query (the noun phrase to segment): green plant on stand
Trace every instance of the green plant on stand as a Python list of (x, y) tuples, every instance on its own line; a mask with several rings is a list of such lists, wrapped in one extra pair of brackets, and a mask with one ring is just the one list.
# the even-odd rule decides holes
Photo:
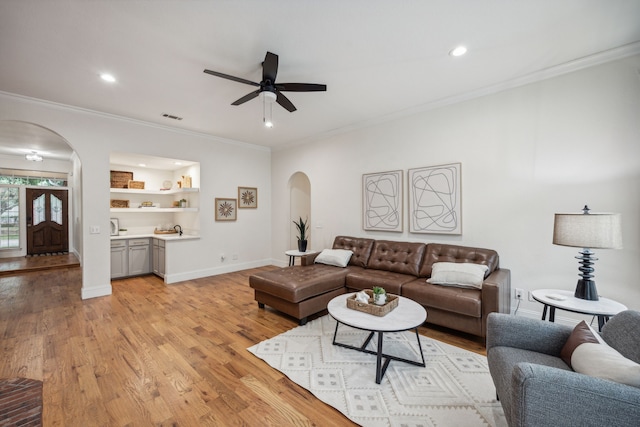
[(308, 219), (305, 221), (300, 217), (298, 222), (292, 221), (295, 225), (298, 231), (298, 237), (297, 235), (298, 243), (298, 250), (301, 252), (306, 252), (307, 246), (308, 229), (309, 229), (308, 223)]
[(374, 286), (372, 290), (373, 291), (373, 295), (374, 303), (378, 305), (384, 305), (386, 302), (386, 291), (383, 287)]

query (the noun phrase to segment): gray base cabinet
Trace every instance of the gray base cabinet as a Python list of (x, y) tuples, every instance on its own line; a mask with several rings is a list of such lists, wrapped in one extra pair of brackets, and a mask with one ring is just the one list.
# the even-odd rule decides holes
[(127, 253), (128, 249), (127, 240), (116, 240), (111, 242), (111, 254), (110, 258), (111, 262), (111, 278), (119, 278), (128, 276), (128, 255)]
[(113, 240), (111, 243), (111, 278), (116, 278), (142, 275), (151, 273), (151, 254), (150, 239), (146, 238), (140, 239), (131, 239)]
[(163, 278), (164, 278), (165, 274), (165, 241), (160, 239), (153, 239), (153, 273)]

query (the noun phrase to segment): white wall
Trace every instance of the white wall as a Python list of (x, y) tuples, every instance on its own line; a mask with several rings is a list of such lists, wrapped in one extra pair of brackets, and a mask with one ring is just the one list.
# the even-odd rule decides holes
[[(288, 249), (288, 179), (297, 171), (303, 171), (311, 181), (311, 231), (314, 237), (314, 248), (330, 247), (335, 236), (340, 234), (397, 240), (440, 242), (492, 248), (499, 252), (502, 266), (512, 270), (512, 286), (531, 290), (541, 288), (574, 289), (578, 278), (578, 249), (552, 245), (553, 213), (558, 212), (579, 212), (586, 203), (595, 211), (619, 211), (623, 216), (624, 250), (597, 250), (596, 281), (601, 295), (623, 302), (631, 308), (640, 309), (640, 103), (640, 56), (635, 56), (409, 117), (273, 153), (272, 157), (273, 219), (272, 225), (274, 257)], [(442, 164), (462, 162), (462, 236), (408, 234), (406, 171), (411, 168)], [(404, 233), (366, 232), (362, 229), (361, 174), (397, 169), (405, 170)], [(524, 301), (519, 314), (539, 315), (542, 307), (539, 303)], [(572, 316), (563, 311), (557, 317)]]
[[(181, 267), (172, 273), (183, 280), (268, 264), (270, 260), (271, 195), (270, 190), (270, 153), (268, 149), (247, 144), (230, 142), (199, 134), (179, 131), (134, 121), (0, 93), (0, 120), (20, 120), (44, 126), (60, 134), (74, 148), (81, 163), (82, 183), (80, 223), (83, 277), (83, 298), (105, 295), (111, 293), (109, 264), (110, 252), (109, 219), (110, 153), (114, 151), (139, 153), (160, 157), (179, 158), (200, 162), (200, 228), (201, 240), (185, 242), (184, 250), (172, 250), (172, 263)], [(214, 197), (237, 198), (237, 186), (257, 186), (259, 199), (258, 209), (241, 209), (236, 222), (214, 222)], [(238, 254), (237, 261), (228, 256), (222, 263), (218, 253)], [(89, 234), (89, 226), (101, 226), (101, 234)]]

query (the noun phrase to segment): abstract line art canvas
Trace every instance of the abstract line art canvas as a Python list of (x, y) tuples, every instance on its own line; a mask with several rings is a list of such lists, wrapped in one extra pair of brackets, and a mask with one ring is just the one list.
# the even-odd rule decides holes
[(403, 232), (403, 193), (403, 170), (397, 170), (397, 171), (363, 174), (363, 228), (367, 230)]
[(451, 234), (456, 235), (462, 234), (461, 213), (461, 163), (449, 164), (412, 169), (408, 170), (409, 202), (409, 232), (416, 233)]

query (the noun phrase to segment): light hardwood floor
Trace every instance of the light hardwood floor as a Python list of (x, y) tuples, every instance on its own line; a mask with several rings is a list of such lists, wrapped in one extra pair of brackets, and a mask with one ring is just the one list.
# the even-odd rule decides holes
[[(149, 276), (113, 281), (113, 295), (86, 300), (80, 300), (81, 270), (76, 268), (32, 272), (0, 278), (0, 378), (27, 377), (44, 381), (43, 400), (43, 420), (45, 426), (287, 426), (354, 426), (342, 414), (325, 404), (247, 351), (247, 347), (297, 326), (296, 320), (270, 309), (259, 309), (247, 279), (253, 272), (274, 268), (265, 267), (194, 280), (166, 286), (158, 277)], [(420, 328), (420, 334), (484, 354), (484, 345), (479, 340), (427, 326)]]

